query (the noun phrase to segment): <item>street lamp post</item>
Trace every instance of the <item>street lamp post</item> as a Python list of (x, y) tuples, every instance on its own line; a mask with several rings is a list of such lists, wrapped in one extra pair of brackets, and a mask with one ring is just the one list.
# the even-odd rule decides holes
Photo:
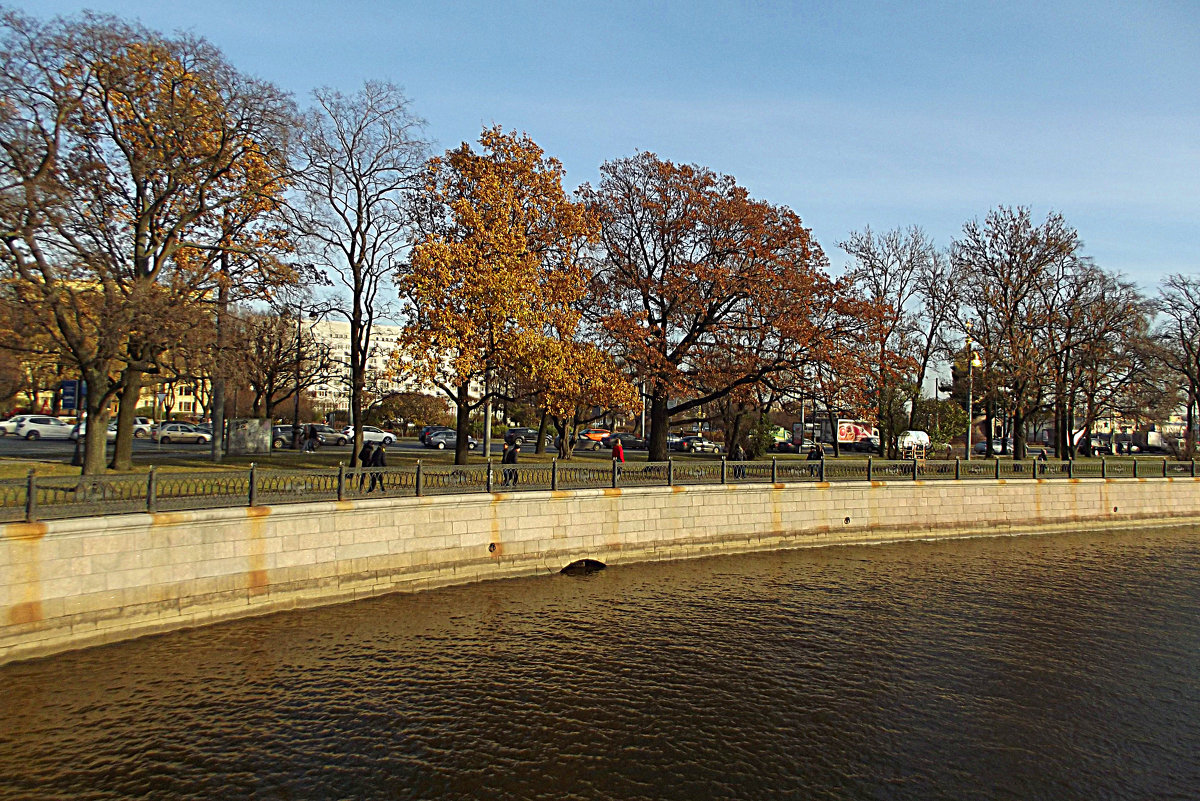
[(968, 425), (966, 437), (966, 459), (970, 460), (972, 456), (973, 408), (973, 368), (980, 362), (974, 350), (974, 344), (968, 333), (967, 343), (968, 371)]
[(293, 450), (299, 450), (301, 446), (300, 425), (300, 415), (301, 371), (302, 355), (301, 328), (303, 312), (302, 300), (297, 301), (296, 349), (295, 388), (293, 430)]

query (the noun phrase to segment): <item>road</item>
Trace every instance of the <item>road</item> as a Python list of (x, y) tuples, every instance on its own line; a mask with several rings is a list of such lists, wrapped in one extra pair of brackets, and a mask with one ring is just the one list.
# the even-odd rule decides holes
[[(71, 458), (76, 444), (69, 440), (26, 440), (11, 436), (1, 436), (0, 441), (0, 457), (62, 460)], [(208, 453), (211, 449), (209, 443), (187, 444), (176, 442), (161, 444), (148, 439), (133, 439), (133, 452), (135, 456), (148, 455), (196, 456)], [(416, 439), (404, 439), (390, 445), (390, 449), (422, 452), (427, 450)], [(324, 452), (330, 450), (350, 452), (350, 446), (325, 445), (320, 449)], [(498, 456), (502, 451), (502, 440), (493, 440), (492, 453)]]

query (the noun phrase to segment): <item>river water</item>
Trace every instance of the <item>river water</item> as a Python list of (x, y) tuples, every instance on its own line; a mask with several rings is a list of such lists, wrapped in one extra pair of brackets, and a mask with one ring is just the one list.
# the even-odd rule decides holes
[(583, 577), (562, 576), (494, 582), (260, 618), (118, 644), (0, 668), (0, 798), (523, 799), (1194, 799), (1200, 797), (1200, 530), (1166, 530), (1002, 538), (796, 551), (617, 567)]

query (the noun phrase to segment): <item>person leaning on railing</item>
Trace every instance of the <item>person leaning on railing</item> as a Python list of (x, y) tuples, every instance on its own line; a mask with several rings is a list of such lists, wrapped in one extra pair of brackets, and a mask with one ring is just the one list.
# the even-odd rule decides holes
[(505, 452), (502, 458), (502, 464), (514, 465), (511, 467), (502, 469), (502, 486), (515, 486), (518, 482), (518, 471), (516, 467), (520, 450), (520, 446), (519, 442), (514, 442)]

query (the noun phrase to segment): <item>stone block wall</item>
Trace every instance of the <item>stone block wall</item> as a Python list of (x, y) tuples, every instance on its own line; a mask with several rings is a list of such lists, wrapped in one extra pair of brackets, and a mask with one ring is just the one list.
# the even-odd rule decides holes
[(756, 550), (939, 537), (1027, 533), (1094, 527), (1162, 524), (1200, 518), (1200, 478), (836, 483), (832, 484), (688, 486), (380, 499), (103, 517), (3, 526), (0, 550), (0, 663), (142, 635), (268, 612), (487, 579), (556, 572), (576, 560), (591, 559), (608, 564)]

